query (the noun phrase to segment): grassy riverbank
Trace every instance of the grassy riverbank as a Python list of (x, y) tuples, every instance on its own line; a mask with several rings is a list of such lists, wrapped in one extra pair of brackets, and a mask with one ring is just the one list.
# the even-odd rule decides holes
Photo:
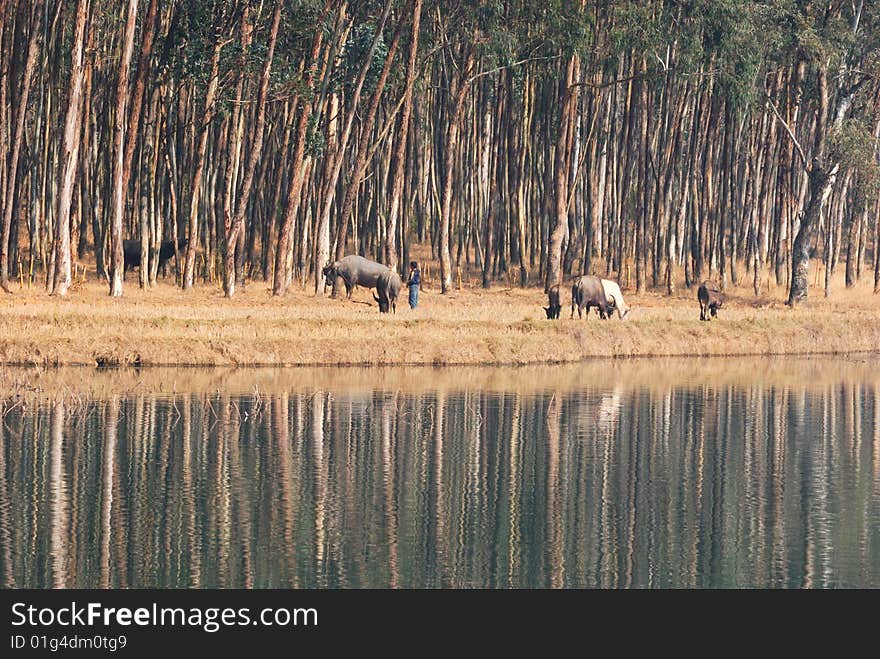
[(776, 288), (757, 300), (749, 288), (732, 289), (718, 319), (700, 323), (695, 291), (682, 288), (673, 298), (651, 292), (640, 295), (624, 293), (633, 311), (627, 321), (569, 320), (568, 291), (563, 293), (563, 319), (546, 321), (542, 307), (547, 297), (537, 288), (523, 289), (498, 286), (489, 291), (467, 287), (444, 296), (429, 288), (422, 293), (420, 308), (412, 312), (403, 300), (395, 315), (380, 315), (369, 291), (358, 289), (352, 301), (318, 298), (298, 288), (283, 298), (273, 298), (264, 283), (252, 283), (228, 301), (217, 288), (202, 286), (186, 293), (165, 282), (152, 291), (140, 291), (130, 278), (123, 299), (110, 299), (102, 282), (77, 283), (66, 300), (49, 297), (41, 287), (14, 288), (14, 294), (0, 297), (0, 363), (23, 365), (262, 365), (521, 364), (577, 361), (594, 357), (827, 354), (875, 351), (880, 347), (880, 296), (873, 295), (867, 281), (848, 291), (839, 285), (829, 301), (813, 288), (810, 300), (794, 311), (783, 305), (784, 291)]

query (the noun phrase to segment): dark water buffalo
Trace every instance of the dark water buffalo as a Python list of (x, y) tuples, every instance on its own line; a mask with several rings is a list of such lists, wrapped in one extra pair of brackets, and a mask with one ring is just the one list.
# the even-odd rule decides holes
[[(124, 272), (141, 266), (141, 240), (123, 240)], [(175, 252), (174, 241), (161, 241), (158, 257), (159, 266), (164, 272), (168, 261), (175, 256)], [(183, 238), (178, 240), (178, 252), (182, 252), (186, 247), (188, 243), (187, 239)]]
[(601, 281), (598, 277), (591, 275), (584, 275), (575, 280), (572, 286), (571, 318), (573, 318), (575, 307), (577, 307), (579, 318), (583, 318), (583, 311), (585, 307), (588, 315), (591, 307), (595, 307), (599, 310), (600, 318), (607, 319), (614, 309), (609, 304)]
[(374, 299), (379, 303), (379, 311), (382, 313), (388, 313), (392, 310), (396, 315), (396, 301), (403, 286), (402, 280), (395, 270), (387, 268), (387, 272), (379, 276), (376, 286), (378, 292), (378, 296), (374, 294)]
[(386, 266), (356, 255), (349, 255), (340, 260), (328, 264), (322, 269), (322, 273), (325, 278), (325, 285), (329, 287), (333, 285), (337, 277), (342, 277), (346, 288), (346, 296), (350, 300), (353, 289), (357, 286), (362, 286), (366, 288), (377, 288), (378, 278), (389, 270)]
[(559, 319), (561, 308), (559, 284), (551, 286), (548, 292), (548, 307), (544, 307), (547, 319)]
[(698, 288), (698, 299), (701, 311), (700, 320), (710, 321), (712, 317), (717, 316), (717, 310), (723, 306), (723, 294), (715, 282), (703, 281)]

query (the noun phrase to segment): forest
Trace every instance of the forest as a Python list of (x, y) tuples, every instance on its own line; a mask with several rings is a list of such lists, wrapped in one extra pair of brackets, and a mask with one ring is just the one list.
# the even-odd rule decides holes
[(139, 287), (149, 289), (158, 281), (160, 245), (173, 240), (183, 290), (202, 283), (222, 286), (228, 298), (246, 281), (265, 281), (277, 296), (295, 284), (324, 296), (323, 265), (355, 252), (399, 269), (417, 245), (439, 262), (438, 287), (446, 294), (462, 269), (481, 273), (482, 285), (548, 286), (583, 272), (617, 278), (626, 289), (674, 294), (676, 286), (713, 278), (723, 285), (752, 286), (757, 296), (773, 279), (794, 306), (843, 269), (847, 287), (868, 276), (880, 292), (880, 3), (857, 0), (479, 0), (0, 0), (0, 286), (12, 293), (11, 282), (31, 281), (62, 297), (85, 271), (106, 281), (110, 296), (123, 295), (124, 240), (140, 241)]

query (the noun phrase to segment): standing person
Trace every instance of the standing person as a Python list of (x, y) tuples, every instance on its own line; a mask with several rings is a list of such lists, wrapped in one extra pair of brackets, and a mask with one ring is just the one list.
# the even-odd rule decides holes
[(409, 304), (411, 309), (415, 309), (418, 304), (419, 291), (421, 278), (420, 277), (420, 270), (416, 261), (410, 261), (410, 271), (407, 283), (409, 290)]

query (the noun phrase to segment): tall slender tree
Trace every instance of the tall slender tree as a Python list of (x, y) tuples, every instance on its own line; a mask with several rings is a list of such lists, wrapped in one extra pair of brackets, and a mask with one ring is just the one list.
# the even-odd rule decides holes
[(18, 96), (17, 108), (14, 108), (14, 130), (9, 157), (9, 164), (6, 174), (6, 182), (5, 201), (3, 205), (2, 228), (0, 247), (0, 287), (9, 294), (9, 251), (10, 235), (16, 194), (20, 187), (19, 176), (19, 163), (24, 133), (30, 90), (39, 53), (40, 29), (46, 2), (37, 2), (32, 5), (28, 32), (29, 34), (26, 61), (21, 83), (21, 90)]
[(60, 174), (61, 186), (57, 198), (57, 207), (55, 215), (54, 270), (51, 293), (58, 296), (66, 296), (71, 283), (70, 213), (77, 167), (79, 163), (80, 132), (80, 120), (82, 108), (83, 68), (83, 48), (86, 22), (89, 9), (89, 0), (77, 0), (74, 30), (74, 41), (71, 56), (70, 76), (71, 80), (66, 116), (61, 157), (61, 169)]
[(279, 29), (282, 7), (282, 0), (275, 0), (266, 57), (262, 71), (257, 99), (255, 132), (247, 164), (239, 202), (232, 223), (226, 228), (224, 272), (224, 289), (226, 297), (232, 297), (235, 292), (235, 248), (243, 228), (247, 205), (254, 179), (258, 160), (262, 151), (265, 128), (266, 107), (269, 87), (271, 68)]
[(389, 267), (396, 268), (398, 261), (397, 226), (402, 206), (401, 200), (404, 184), (404, 177), (407, 167), (406, 156), (413, 103), (413, 96), (423, 0), (412, 0), (411, 11), (412, 19), (411, 26), (410, 45), (405, 74), (405, 87), (402, 108), (395, 137), (395, 145), (391, 172), (392, 188), (387, 221), (384, 254), (385, 262)]
[[(113, 215), (111, 233), (110, 296), (117, 297), (123, 294), (124, 255), (123, 250), (123, 217), (125, 209), (126, 187), (124, 167), (125, 133), (129, 95), (129, 66), (132, 57), (138, 0), (128, 0), (128, 9), (122, 44), (122, 52), (118, 67), (116, 97), (116, 112), (114, 120), (114, 154), (112, 194), (113, 198)], [(142, 279), (146, 266), (146, 261), (142, 261), (141, 268)], [(135, 139), (132, 134), (128, 139)]]

